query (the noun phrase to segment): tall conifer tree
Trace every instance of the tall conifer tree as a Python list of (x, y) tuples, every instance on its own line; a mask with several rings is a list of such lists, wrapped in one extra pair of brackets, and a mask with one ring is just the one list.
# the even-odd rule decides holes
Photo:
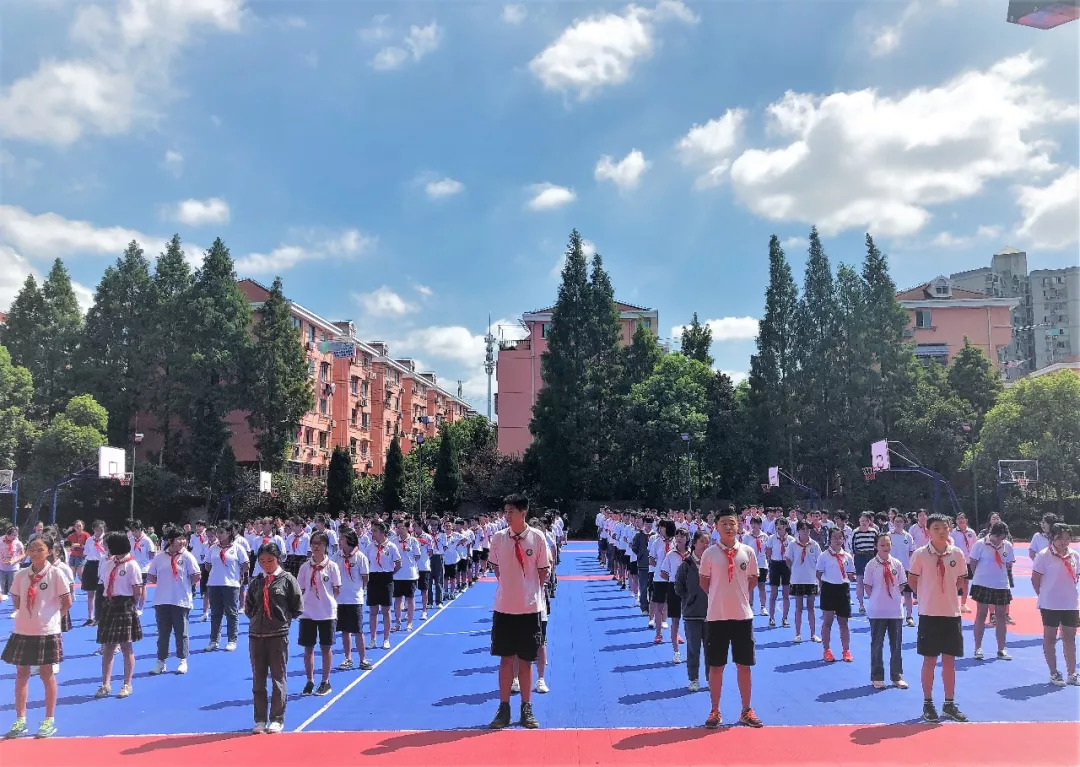
[(707, 325), (702, 325), (699, 320), (698, 313), (694, 311), (691, 323), (683, 328), (681, 334), (681, 353), (689, 358), (697, 360), (712, 368), (714, 360), (710, 353), (712, 344), (712, 329)]

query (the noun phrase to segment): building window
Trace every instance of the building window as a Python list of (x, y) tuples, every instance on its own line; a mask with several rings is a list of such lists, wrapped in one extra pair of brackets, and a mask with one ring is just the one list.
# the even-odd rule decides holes
[(316, 338), (316, 330), (314, 326), (308, 326), (308, 341), (313, 344)]
[(350, 439), (350, 451), (351, 455), (355, 458), (357, 454), (358, 443), (356, 439)]
[(326, 362), (321, 362), (319, 368), (319, 380), (324, 383), (329, 382), (330, 378), (330, 364)]
[(305, 445), (310, 445), (313, 443), (314, 433), (313, 435), (314, 430), (310, 427), (306, 427), (304, 433), (304, 441)]
[(367, 412), (361, 412), (361, 426), (364, 428), (369, 428), (370, 424), (370, 414)]
[(302, 321), (298, 317), (294, 316), (291, 319), (294, 329), (300, 330), (302, 333)]
[(365, 398), (369, 397), (369, 382), (365, 380), (361, 385), (361, 396)]
[(915, 324), (917, 328), (932, 328), (932, 323), (931, 310), (927, 309), (916, 309), (915, 316), (916, 321)]
[(308, 360), (308, 377), (314, 379), (316, 374), (316, 364), (314, 360)]
[(352, 408), (350, 415), (350, 424), (355, 427), (358, 423), (358, 412), (359, 412), (357, 408)]
[(541, 327), (541, 337), (546, 340), (549, 336), (551, 328), (551, 323), (543, 323)]
[(949, 290), (947, 285), (941, 284), (935, 285), (935, 295), (948, 295)]
[(327, 446), (327, 432), (323, 431), (319, 431), (319, 437), (318, 442), (320, 448), (325, 449)]
[(350, 379), (350, 392), (352, 396), (357, 396), (359, 392), (359, 378), (353, 375)]
[(329, 409), (328, 399), (324, 397), (319, 398), (319, 411), (321, 415), (328, 415)]

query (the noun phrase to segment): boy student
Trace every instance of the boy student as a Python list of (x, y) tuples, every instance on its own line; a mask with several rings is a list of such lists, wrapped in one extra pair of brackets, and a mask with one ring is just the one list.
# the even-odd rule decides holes
[(425, 602), (425, 614), (422, 614), (422, 619), (426, 619), (426, 607), (431, 606), (442, 606), (445, 578), (444, 550), (439, 535), (440, 531), (438, 518), (431, 518), (424, 524), (427, 531), (420, 544), (428, 549), (428, 558), (430, 577)]
[(456, 569), (459, 593), (466, 591), (469, 586), (469, 568), (471, 564), (471, 551), (473, 544), (472, 534), (466, 529), (464, 519), (458, 518), (453, 521), (457, 539), (458, 558)]
[(13, 525), (8, 525), (4, 536), (0, 541), (0, 601), (6, 600), (11, 592), (12, 585), (19, 568), (19, 563), (26, 554), (26, 550), (18, 536), (18, 528)]
[(689, 555), (680, 565), (673, 582), (675, 592), (681, 600), (681, 612), (686, 631), (688, 688), (692, 693), (699, 690), (700, 657), (704, 641), (704, 627), (707, 610), (708, 596), (701, 588), (699, 569), (700, 560), (709, 545), (709, 533), (703, 527), (691, 536), (693, 541)]
[(995, 621), (995, 629), (998, 648), (997, 658), (1001, 660), (1012, 660), (1006, 649), (1006, 634), (1007, 630), (1006, 611), (1012, 600), (1008, 574), (1009, 568), (1015, 559), (1012, 545), (1008, 540), (1008, 527), (1004, 522), (998, 521), (992, 525), (987, 536), (977, 541), (972, 550), (970, 560), (975, 571), (970, 588), (971, 597), (977, 604), (974, 632), (975, 649), (974, 658), (983, 659), (982, 644), (987, 614), (992, 608)]
[(165, 526), (162, 533), (162, 549), (151, 562), (146, 574), (147, 584), (156, 584), (154, 604), (157, 627), (157, 663), (150, 673), (154, 675), (166, 672), (170, 638), (175, 633), (176, 655), (179, 660), (177, 674), (185, 674), (188, 669), (189, 642), (188, 617), (193, 606), (192, 587), (198, 583), (201, 576), (195, 557), (185, 548), (186, 537), (180, 528)]
[(444, 569), (444, 591), (447, 601), (456, 597), (458, 592), (457, 583), (458, 542), (457, 535), (454, 531), (452, 521), (447, 519), (442, 522), (442, 532), (438, 535), (439, 544), (443, 551)]
[(650, 549), (650, 564), (654, 566), (649, 628), (655, 627), (656, 633), (653, 644), (663, 644), (662, 630), (668, 627), (667, 619), (667, 600), (670, 584), (661, 567), (673, 547), (672, 538), (676, 531), (675, 522), (663, 519), (660, 523), (660, 534), (654, 540)]
[(903, 680), (902, 653), (901, 585), (906, 583), (906, 571), (902, 563), (891, 555), (892, 540), (888, 533), (880, 533), (877, 539), (877, 554), (864, 568), (863, 586), (868, 604), (867, 614), (870, 622), (871, 636), (871, 680), (874, 687), (880, 689), (885, 688), (883, 648), (885, 636), (888, 635), (890, 651), (890, 679), (895, 686), (901, 689), (908, 689), (908, 684)]
[[(891, 519), (892, 529), (890, 533), (891, 555), (900, 561), (906, 573), (909, 568), (910, 558), (915, 549), (913, 537), (904, 527), (904, 516), (898, 513)], [(901, 590), (903, 598), (905, 613), (905, 625), (914, 628), (915, 624), (912, 615), (913, 592), (905, 577)]]
[[(402, 630), (401, 618), (403, 602), (405, 607), (407, 621), (405, 632), (412, 632), (415, 607), (415, 597), (419, 574), (418, 564), (421, 554), (419, 542), (410, 534), (407, 521), (399, 519), (396, 523), (396, 542), (401, 556), (401, 567), (393, 574), (394, 600), (394, 620), (393, 631), (398, 632)], [(479, 560), (479, 549), (476, 553), (476, 565)]]
[(338, 597), (337, 614), (337, 629), (342, 635), (344, 660), (338, 665), (339, 670), (349, 670), (353, 668), (352, 651), (354, 639), (358, 655), (358, 668), (365, 671), (372, 669), (372, 664), (365, 659), (365, 644), (363, 639), (361, 606), (364, 601), (364, 591), (367, 586), (369, 574), (369, 564), (366, 556), (359, 548), (358, 536), (354, 530), (343, 527), (340, 531), (339, 538), (340, 549), (334, 559), (338, 567), (341, 578), (341, 589)]
[[(1043, 650), (1050, 674), (1050, 685), (1061, 686), (1067, 684), (1080, 686), (1080, 676), (1076, 668), (1076, 633), (1080, 620), (1080, 596), (1078, 592), (1078, 575), (1080, 571), (1080, 556), (1070, 549), (1070, 529), (1066, 524), (1054, 523), (1049, 530), (1049, 545), (1038, 553), (1032, 567), (1032, 585), (1038, 597), (1037, 604), (1040, 610), (1043, 626)], [(1066, 668), (1067, 682), (1058, 671), (1056, 645), (1059, 627)]]
[[(131, 520), (130, 525), (129, 540), (131, 544), (131, 555), (144, 575), (158, 548), (151, 539), (145, 535), (143, 523), (139, 520)], [(145, 606), (146, 592), (144, 588), (140, 595), (137, 607), (138, 614), (141, 616)]]
[(381, 611), (383, 622), (383, 649), (390, 649), (389, 635), (391, 630), (390, 617), (390, 607), (393, 600), (394, 586), (394, 575), (402, 568), (402, 557), (397, 547), (387, 539), (387, 528), (385, 522), (375, 521), (371, 526), (372, 541), (365, 553), (368, 559), (369, 569), (368, 591), (366, 596), (369, 609), (369, 638), (368, 649), (375, 649), (379, 615)]
[(667, 599), (667, 610), (666, 614), (671, 624), (670, 633), (670, 639), (673, 651), (673, 662), (677, 664), (682, 662), (679, 646), (679, 627), (681, 615), (681, 597), (674, 589), (674, 581), (679, 568), (688, 556), (688, 531), (682, 528), (677, 528), (675, 534), (675, 547), (658, 566), (661, 576), (666, 583)]
[(966, 515), (962, 512), (955, 517), (956, 526), (951, 533), (952, 542), (962, 551), (967, 562), (967, 577), (960, 582), (958, 587), (962, 592), (961, 612), (970, 614), (971, 610), (967, 603), (969, 595), (969, 583), (974, 574), (970, 562), (970, 556), (977, 539), (975, 531), (969, 528)]
[(650, 593), (652, 582), (652, 575), (653, 567), (650, 563), (649, 556), (649, 551), (652, 534), (653, 518), (647, 515), (641, 519), (641, 526), (635, 534), (631, 544), (637, 558), (638, 602), (642, 615), (648, 615), (650, 606)]
[(307, 558), (310, 552), (309, 541), (309, 536), (305, 529), (304, 521), (298, 517), (294, 517), (289, 522), (291, 528), (286, 536), (286, 557), (283, 567), (295, 577), (299, 572), (300, 567)]
[(711, 707), (705, 726), (711, 729), (719, 728), (722, 719), (719, 708), (724, 668), (727, 664), (729, 647), (736, 666), (742, 709), (739, 724), (757, 728), (763, 726), (751, 706), (751, 670), (755, 662), (753, 631), (753, 612), (749, 600), (749, 593), (757, 585), (757, 552), (737, 540), (739, 521), (734, 509), (718, 512), (715, 522), (720, 535), (719, 543), (706, 549), (702, 556), (699, 571), (700, 586), (708, 595), (705, 632), (705, 665), (708, 670)]
[(249, 560), (245, 549), (233, 540), (237, 530), (232, 523), (224, 523), (217, 528), (217, 542), (210, 547), (207, 557), (211, 570), (208, 580), (208, 591), (211, 608), (210, 640), (206, 651), (218, 650), (223, 615), (227, 625), (227, 643), (224, 650), (231, 652), (235, 650), (238, 636), (238, 616), (241, 586), (247, 581)]
[(770, 536), (766, 547), (769, 560), (770, 600), (769, 609), (769, 627), (775, 627), (775, 609), (778, 591), (782, 587), (783, 603), (782, 625), (785, 629), (790, 626), (788, 621), (791, 577), (790, 566), (786, 560), (788, 552), (794, 544), (794, 540), (788, 533), (787, 521), (781, 517), (774, 521), (775, 533)]
[(135, 662), (133, 643), (142, 639), (143, 632), (136, 605), (139, 598), (144, 589), (142, 572), (132, 557), (130, 540), (123, 533), (113, 532), (106, 535), (105, 542), (109, 557), (103, 561), (100, 573), (104, 596), (99, 605), (96, 638), (98, 644), (102, 645), (102, 683), (95, 694), (95, 698), (104, 698), (111, 694), (111, 678), (114, 654), (119, 646), (124, 658), (124, 681), (116, 697), (125, 698), (132, 693), (132, 680)]
[(851, 615), (850, 589), (849, 582), (855, 581), (855, 568), (853, 559), (850, 553), (843, 549), (844, 531), (839, 527), (834, 527), (830, 532), (830, 547), (820, 555), (817, 566), (818, 577), (821, 595), (819, 605), (823, 615), (822, 639), (825, 663), (836, 662), (830, 647), (832, 624), (835, 616), (839, 624), (842, 648), (842, 661), (852, 662), (853, 658), (850, 652), (850, 632), (848, 622)]
[(93, 535), (87, 541), (84, 547), (85, 557), (81, 582), (81, 586), (87, 597), (87, 619), (83, 626), (94, 626), (95, 622), (99, 576), (101, 560), (107, 558), (107, 552), (104, 544), (105, 524), (102, 520), (96, 520), (92, 523)]
[[(493, 607), (491, 638), (491, 655), (500, 658), (499, 679), (500, 705), (489, 727), (493, 729), (503, 729), (511, 724), (510, 694), (514, 678), (532, 680), (532, 664), (537, 660), (542, 638), (541, 614), (544, 608), (543, 586), (548, 578), (550, 563), (547, 544), (542, 533), (526, 524), (529, 502), (523, 494), (513, 494), (504, 498), (504, 509), (508, 527), (493, 536), (489, 556), (497, 581)], [(531, 707), (531, 684), (522, 684), (519, 724), (531, 730), (540, 726)]]
[[(312, 557), (301, 565), (297, 581), (302, 592), (303, 611), (299, 620), (298, 645), (304, 648), (304, 664), (307, 681), (301, 694), (324, 696), (332, 692), (329, 680), (332, 662), (332, 650), (337, 614), (337, 601), (342, 585), (341, 575), (337, 564), (328, 557), (329, 537), (325, 531), (317, 531), (311, 534), (309, 544)], [(316, 690), (314, 684), (314, 650), (317, 639), (321, 653), (321, 682)]]
[(816, 630), (816, 617), (814, 597), (818, 595), (817, 565), (821, 554), (821, 548), (810, 536), (810, 525), (805, 521), (801, 521), (797, 523), (798, 535), (793, 546), (788, 550), (786, 557), (791, 573), (791, 592), (795, 600), (795, 643), (801, 642), (801, 621), (804, 608), (807, 616), (811, 642), (821, 642)]
[(941, 657), (942, 675), (945, 697), (942, 713), (946, 718), (961, 722), (968, 721), (955, 702), (955, 658), (963, 656), (963, 639), (958, 591), (960, 582), (966, 578), (967, 562), (962, 551), (951, 542), (949, 518), (936, 512), (928, 518), (926, 525), (931, 538), (927, 545), (916, 550), (912, 557), (908, 574), (909, 580), (918, 597), (920, 609), (917, 639), (917, 653), (923, 657), (921, 680), (924, 695), (923, 718), (929, 722), (938, 722), (939, 718), (933, 702), (932, 694), (937, 659)]
[[(424, 532), (420, 522), (415, 522), (414, 530), (418, 537), (416, 539), (418, 550), (417, 568), (418, 572), (417, 589), (421, 598), (421, 621), (426, 621), (428, 617), (428, 610), (431, 598), (430, 594), (432, 574), (431, 567), (431, 557), (436, 548), (433, 537), (429, 534)], [(481, 569), (482, 574), (486, 574), (486, 554), (482, 554)], [(412, 621), (410, 616), (409, 625)]]
[[(303, 612), (301, 589), (295, 578), (280, 566), (281, 552), (275, 543), (262, 544), (258, 552), (259, 571), (252, 581), (244, 603), (244, 613), (249, 619), (249, 657), (252, 669), (254, 722), (253, 733), (281, 733), (284, 728), (284, 720), (287, 698), (287, 672), (289, 632), (292, 621)], [(268, 713), (267, 696), (267, 676), (273, 681)]]
[(909, 530), (912, 536), (914, 543), (916, 549), (924, 547), (930, 541), (930, 534), (927, 526), (928, 522), (928, 512), (924, 509), (919, 509), (916, 514), (916, 520)]
[[(758, 574), (757, 590), (759, 599), (761, 615), (766, 615), (770, 612), (766, 607), (766, 579), (769, 573), (769, 556), (768, 545), (770, 541), (769, 535), (762, 531), (762, 517), (755, 515), (750, 518), (750, 530), (742, 536), (742, 542), (756, 551)], [(751, 592), (750, 597), (751, 608), (753, 608), (754, 596)], [(775, 590), (772, 601), (775, 606)], [(785, 608), (785, 617), (788, 612)]]
[(856, 589), (860, 614), (865, 614), (863, 586), (863, 574), (866, 566), (877, 552), (877, 537), (880, 531), (876, 528), (874, 514), (869, 511), (863, 511), (859, 518), (859, 528), (853, 532), (851, 544), (856, 575)]

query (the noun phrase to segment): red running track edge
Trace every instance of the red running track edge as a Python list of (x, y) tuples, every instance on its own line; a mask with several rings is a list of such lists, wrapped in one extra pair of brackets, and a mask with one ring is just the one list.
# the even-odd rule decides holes
[[(1036, 752), (1040, 766), (1080, 764), (1080, 727), (1076, 723), (966, 724), (951, 723), (939, 725), (914, 724), (814, 727), (767, 727), (760, 731), (740, 727), (633, 730), (511, 730), (493, 733), (487, 729), (407, 732), (337, 732), (278, 735), (221, 734), (36, 740), (26, 738), (0, 744), (0, 764), (54, 767), (76, 763), (83, 767), (122, 767), (135, 764), (162, 767), (255, 763), (263, 767), (295, 767), (299, 764), (389, 765), (403, 767), (438, 764), (486, 767), (559, 767), (563, 765), (601, 765), (671, 767), (700, 763), (789, 765), (797, 754), (799, 767), (849, 765), (980, 765), (1017, 765), (1029, 763)], [(704, 757), (711, 752), (716, 761)]]

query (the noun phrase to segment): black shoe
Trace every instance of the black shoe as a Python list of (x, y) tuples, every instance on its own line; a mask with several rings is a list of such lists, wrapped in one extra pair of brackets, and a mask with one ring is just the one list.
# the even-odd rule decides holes
[(946, 718), (958, 722), (967, 722), (969, 718), (960, 711), (955, 702), (949, 701), (944, 703), (942, 711), (942, 715)]
[(938, 723), (940, 720), (936, 709), (932, 701), (925, 701), (922, 716), (925, 721), (932, 723)]
[(302, 695), (311, 695), (314, 690), (314, 684), (311, 680), (305, 684), (305, 685), (302, 691)]
[(521, 703), (520, 715), (520, 719), (519, 723), (524, 727), (528, 729), (535, 729), (539, 727), (539, 723), (534, 714), (532, 708), (531, 703), (525, 702)]
[(507, 702), (499, 705), (496, 715), (489, 725), (489, 729), (498, 730), (508, 727), (511, 723), (511, 709), (509, 703)]
[(321, 682), (314, 694), (317, 696), (324, 696), (330, 694), (332, 690), (331, 686), (329, 682)]
[(365, 659), (365, 660), (360, 662), (358, 666), (359, 670), (368, 671), (373, 668), (373, 664), (369, 661)]

